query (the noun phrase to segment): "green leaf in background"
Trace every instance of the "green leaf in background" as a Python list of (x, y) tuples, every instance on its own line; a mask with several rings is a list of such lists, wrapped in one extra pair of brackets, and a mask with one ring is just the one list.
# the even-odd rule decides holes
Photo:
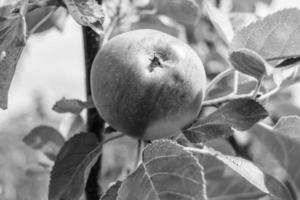
[(116, 181), (103, 195), (100, 200), (116, 200), (118, 195), (118, 191), (122, 183), (121, 181)]
[(52, 109), (58, 113), (67, 113), (80, 114), (82, 110), (86, 108), (90, 108), (94, 106), (91, 100), (89, 100), (86, 102), (80, 101), (82, 100), (74, 99), (69, 99), (63, 98), (56, 102)]
[(15, 72), (16, 66), (23, 50), (23, 47), (11, 47), (2, 52), (0, 52), (0, 108), (5, 109), (7, 108), (8, 97), (8, 93), (10, 86), (12, 80)]
[(157, 10), (157, 14), (160, 14), (165, 15), (178, 22), (184, 25), (195, 25), (197, 22), (200, 15), (200, 12), (198, 4), (193, 0), (151, 0), (151, 2), (156, 10)]
[[(243, 158), (229, 155), (225, 155), (218, 151), (208, 146), (204, 146), (203, 149), (199, 149), (200, 153), (209, 155), (214, 157), (226, 165), (239, 174), (258, 189), (266, 194), (279, 199), (284, 200), (292, 200), (291, 196), (288, 189), (280, 182), (272, 176), (266, 173), (259, 168), (251, 162)], [(191, 149), (188, 147), (185, 149), (189, 150)], [(191, 151), (198, 152), (195, 150), (191, 150)]]
[(243, 28), (247, 26), (253, 22), (254, 22), (259, 18), (254, 13), (242, 12), (233, 12), (235, 13), (230, 13), (230, 19), (234, 32), (238, 32), (239, 31)]
[(251, 49), (256, 52), (260, 55), (265, 59), (283, 56), (300, 55), (300, 35), (298, 34), (300, 30), (299, 22), (300, 14), (300, 10), (294, 8), (290, 8), (279, 11), (253, 23), (245, 27), (238, 32), (233, 39), (231, 46), (231, 50), (236, 50), (242, 48), (247, 48)]
[(35, 127), (35, 128), (30, 131), (30, 133), (23, 138), (23, 142), (34, 149), (41, 151), (50, 159), (54, 161), (59, 151), (63, 145), (65, 141), (64, 137), (54, 128), (49, 126), (42, 125), (42, 126)]
[(232, 40), (234, 33), (233, 29), (228, 13), (223, 12), (215, 7), (213, 4), (208, 1), (205, 1), (204, 5), (204, 9), (205, 9), (209, 18), (219, 34), (228, 46)]
[(77, 23), (84, 26), (88, 26), (93, 29), (96, 33), (101, 34), (102, 34), (103, 30), (104, 14), (104, 12), (101, 5), (96, 2), (98, 1), (92, 0), (84, 0), (86, 1), (78, 0), (63, 0), (63, 1), (67, 7), (68, 10)]
[(269, 74), (271, 70), (271, 68), (261, 56), (254, 51), (250, 49), (244, 48), (243, 48), (232, 51), (229, 56), (229, 59), (235, 69), (243, 73), (253, 77), (259, 80), (260, 79), (264, 76)]
[(291, 178), (295, 183), (299, 191), (300, 188), (300, 176), (299, 178), (300, 170), (300, 161), (299, 157), (300, 147), (299, 142), (300, 134), (299, 130), (300, 118), (297, 116), (291, 116), (287, 117), (284, 117), (279, 120), (277, 124), (273, 127), (263, 124), (258, 124), (251, 129), (251, 133), (255, 135), (263, 144), (267, 149), (287, 172)]
[(84, 190), (85, 186), (90, 170), (98, 158), (101, 153), (102, 147), (98, 142), (95, 134), (82, 132), (76, 135), (66, 142), (60, 151), (56, 159), (55, 164), (51, 173), (51, 177), (49, 189), (49, 200), (57, 200), (66, 199), (79, 200)]
[(25, 46), (26, 40), (26, 26), (25, 17), (21, 15), (17, 14), (9, 17), (0, 17), (0, 53), (7, 50), (8, 48), (15, 47), (21, 47)]
[(118, 193), (118, 200), (150, 200), (169, 199), (184, 200), (188, 199), (207, 200), (204, 176), (202, 167), (191, 153), (187, 151), (181, 146), (169, 140), (159, 140), (154, 142), (146, 147), (143, 153), (143, 162), (135, 172), (128, 176), (121, 186)]

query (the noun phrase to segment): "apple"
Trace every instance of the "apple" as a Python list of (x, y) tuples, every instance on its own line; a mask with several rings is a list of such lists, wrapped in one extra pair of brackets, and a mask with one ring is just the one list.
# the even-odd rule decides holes
[(148, 29), (141, 29), (120, 34), (114, 37), (105, 44), (97, 54), (92, 64), (91, 81), (92, 98), (98, 111), (105, 121), (109, 123), (112, 127), (123, 133), (136, 138), (147, 140), (151, 140), (175, 136), (181, 133), (181, 129), (192, 122), (199, 114), (204, 97), (204, 93), (206, 82), (206, 77), (202, 62), (195, 52), (184, 42), (174, 37), (159, 31)]

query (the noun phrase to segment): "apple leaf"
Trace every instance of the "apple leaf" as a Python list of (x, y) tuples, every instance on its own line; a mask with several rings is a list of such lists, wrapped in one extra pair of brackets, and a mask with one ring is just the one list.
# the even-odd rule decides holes
[(98, 1), (92, 0), (83, 0), (85, 1), (79, 0), (63, 0), (68, 10), (77, 23), (84, 26), (88, 26), (94, 30), (97, 34), (102, 34), (103, 30), (103, 26), (104, 18), (105, 15), (101, 5), (96, 2)]
[(65, 141), (64, 137), (58, 132), (55, 128), (43, 125), (41, 126), (35, 127), (34, 129), (30, 131), (30, 133), (23, 138), (23, 142), (34, 149), (42, 151), (48, 158), (54, 161), (60, 149), (63, 145)]
[(94, 107), (92, 101), (83, 102), (83, 101), (75, 99), (70, 99), (62, 98), (62, 99), (56, 102), (52, 109), (57, 112), (60, 113), (70, 113), (77, 114), (81, 113), (82, 110), (86, 108), (90, 108)]
[(157, 11), (157, 14), (160, 14), (165, 15), (184, 25), (193, 25), (197, 22), (200, 15), (200, 12), (198, 4), (193, 0), (151, 0), (151, 2), (154, 6)]
[(281, 87), (282, 88), (290, 86), (300, 81), (299, 70), (299, 66), (295, 67), (283, 68), (276, 68), (274, 71), (273, 75), (273, 79), (276, 85)]
[(138, 167), (136, 171), (127, 177), (122, 184), (118, 193), (118, 200), (144, 200), (173, 199), (192, 199), (205, 200), (207, 199), (203, 169), (195, 157), (181, 146), (169, 140), (158, 140), (147, 146), (143, 153), (143, 163)]
[(234, 68), (239, 71), (243, 73), (253, 77), (259, 80), (260, 79), (265, 75), (268, 75), (271, 70), (270, 69), (270, 68), (264, 59), (258, 54), (250, 49), (244, 48), (243, 48), (232, 51), (229, 56), (229, 59)]
[(204, 146), (200, 151), (205, 154), (210, 155), (222, 162), (233, 170), (239, 174), (258, 189), (268, 195), (284, 200), (292, 200), (291, 196), (288, 189), (280, 182), (272, 176), (263, 171), (251, 162), (243, 158), (229, 155), (225, 155), (218, 151), (214, 149), (207, 146)]
[(209, 1), (205, 1), (204, 6), (205, 9), (209, 18), (217, 31), (221, 37), (225, 42), (225, 43), (229, 45), (232, 40), (234, 33), (232, 25), (228, 14), (218, 9), (214, 6)]
[(300, 10), (294, 8), (290, 8), (279, 11), (253, 23), (245, 27), (238, 32), (233, 39), (231, 45), (231, 49), (234, 50), (242, 48), (247, 48), (251, 49), (256, 52), (260, 55), (265, 59), (277, 57), (282, 56), (300, 55), (300, 36), (298, 33), (300, 30), (300, 23), (299, 19), (300, 15)]
[(103, 195), (100, 200), (116, 200), (118, 195), (118, 191), (122, 183), (121, 181), (116, 181)]
[(233, 12), (235, 13), (230, 13), (230, 19), (234, 32), (237, 32), (243, 28), (256, 21), (258, 18), (254, 13), (240, 12)]
[[(269, 151), (277, 160), (286, 171), (296, 184), (299, 190), (300, 188), (300, 178), (299, 176), (300, 172), (299, 155), (300, 147), (299, 142), (300, 134), (296, 131), (300, 128), (295, 126), (300, 123), (300, 118), (295, 116), (291, 116), (289, 117), (285, 117), (280, 119), (277, 124), (273, 127), (263, 124), (257, 124), (251, 129), (251, 133), (255, 135), (264, 145)], [(275, 142), (277, 142), (277, 146)]]
[(280, 68), (292, 65), (298, 64), (300, 61), (300, 57), (291, 57), (293, 58), (289, 58), (285, 60), (284, 60), (275, 66), (275, 68)]
[(247, 130), (250, 128), (259, 121), (267, 117), (268, 115), (267, 111), (265, 110), (263, 106), (254, 100), (249, 98), (243, 98), (245, 99), (241, 99), (233, 100), (220, 107), (219, 109), (210, 114), (206, 117), (203, 119), (199, 119), (203, 122), (201, 123), (212, 124), (226, 124), (238, 130), (243, 131)]
[(97, 160), (100, 154), (103, 146), (99, 144), (95, 134), (82, 132), (76, 135), (66, 142), (60, 151), (56, 159), (55, 164), (51, 173), (51, 177), (49, 189), (49, 200), (56, 200), (67, 199), (78, 200), (82, 194), (84, 190), (85, 186), (90, 170)]
[(25, 17), (19, 14), (17, 14), (10, 17), (0, 17), (0, 34), (1, 32), (0, 39), (0, 52), (7, 50), (10, 47), (21, 47), (25, 46), (26, 40), (26, 26)]
[(259, 103), (252, 99), (239, 99), (237, 100), (233, 100), (226, 104), (222, 106), (217, 110), (205, 117), (197, 120), (189, 127), (183, 130), (184, 134), (189, 141), (193, 143), (198, 143), (205, 142), (209, 140), (221, 137), (227, 137), (233, 134), (232, 128), (242, 131), (250, 129), (254, 124), (268, 116), (268, 114), (264, 108)]
[(24, 47), (9, 47), (9, 48), (2, 52), (0, 52), (0, 108), (5, 109), (7, 108), (8, 97), (8, 93), (10, 86), (12, 80), (14, 75), (17, 63), (21, 55), (23, 48)]
[(190, 128), (183, 130), (183, 132), (185, 136), (190, 142), (195, 143), (199, 143), (206, 142), (206, 141), (222, 137), (227, 137), (233, 134), (233, 131), (229, 125), (225, 124), (209, 124), (201, 123), (201, 121), (198, 121), (198, 123), (193, 124)]

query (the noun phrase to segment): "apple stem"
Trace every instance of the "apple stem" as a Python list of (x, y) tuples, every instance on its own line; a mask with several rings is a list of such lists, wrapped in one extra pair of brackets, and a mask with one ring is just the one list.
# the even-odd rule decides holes
[(160, 61), (159, 57), (156, 56), (154, 52), (154, 57), (149, 60), (151, 60), (151, 64), (149, 66), (149, 70), (151, 73), (154, 69), (154, 68), (158, 67), (162, 67), (161, 61)]

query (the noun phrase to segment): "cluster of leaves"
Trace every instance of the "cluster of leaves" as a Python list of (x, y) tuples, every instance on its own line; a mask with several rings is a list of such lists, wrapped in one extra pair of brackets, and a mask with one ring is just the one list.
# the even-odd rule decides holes
[[(129, 176), (114, 183), (101, 198), (102, 200), (167, 199), (258, 199), (267, 195), (271, 198), (289, 200), (298, 199), (300, 189), (299, 166), (297, 160), (300, 120), (299, 116), (285, 116), (300, 113), (298, 108), (292, 107), (293, 113), (284, 111), (277, 113), (278, 121), (274, 126), (270, 116), (277, 108), (268, 107), (269, 103), (275, 105), (270, 97), (299, 81), (298, 65), (300, 60), (300, 39), (298, 33), (300, 12), (297, 8), (283, 10), (261, 19), (250, 13), (232, 13), (222, 10), (222, 6), (213, 4), (206, 0), (152, 0), (142, 5), (132, 0), (126, 5), (131, 8), (129, 13), (114, 12), (116, 20), (112, 19), (104, 34), (106, 38), (123, 31), (141, 28), (152, 28), (166, 32), (187, 41), (203, 59), (210, 79), (212, 74), (218, 74), (211, 81), (207, 88), (203, 111), (199, 117), (188, 127), (183, 130), (183, 136), (176, 142), (168, 140), (154, 141), (143, 150), (141, 162)], [(24, 140), (27, 144), (42, 151), (55, 162), (51, 175), (49, 191), (49, 200), (78, 199), (82, 196), (89, 172), (91, 168), (100, 155), (103, 143), (98, 143), (94, 134), (82, 132), (65, 141), (58, 131), (50, 127), (41, 126), (34, 129)], [(7, 94), (17, 61), (31, 31), (27, 29), (26, 15), (43, 4), (59, 6), (62, 2), (78, 23), (89, 26), (99, 34), (103, 34), (103, 6), (110, 4), (106, 1), (102, 7), (93, 0), (81, 1), (77, 0), (49, 1), (35, 1), (5, 1), (0, 7), (10, 7), (9, 17), (1, 17), (0, 53), (0, 107), (6, 108)], [(79, 116), (83, 109), (90, 108), (92, 103), (78, 100), (62, 99), (56, 103), (53, 109), (61, 113), (69, 112)], [(241, 134), (247, 134), (250, 142), (248, 159), (237, 156), (236, 153), (224, 138), (234, 135), (238, 138)], [(213, 71), (212, 61), (222, 62), (219, 71)], [(107, 142), (121, 135), (107, 134)], [(265, 110), (263, 103), (270, 109)], [(253, 2), (246, 8), (252, 8)]]

